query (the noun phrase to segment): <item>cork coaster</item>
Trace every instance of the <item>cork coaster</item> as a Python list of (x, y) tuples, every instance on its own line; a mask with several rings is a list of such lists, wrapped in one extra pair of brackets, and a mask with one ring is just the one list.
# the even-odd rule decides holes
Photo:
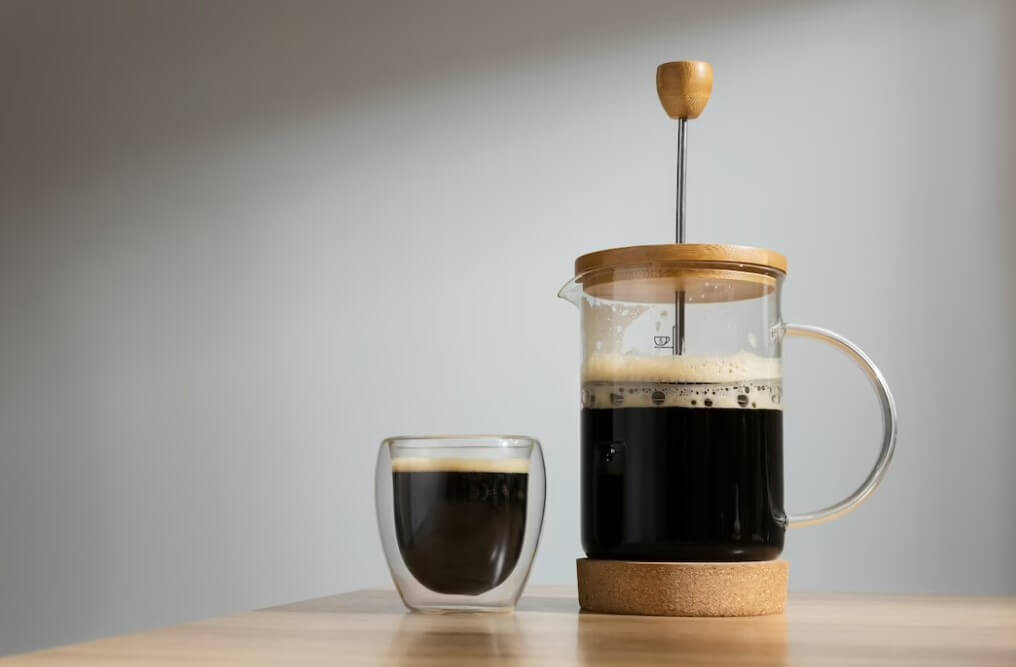
[(583, 610), (600, 613), (669, 616), (757, 616), (783, 613), (787, 597), (789, 563), (783, 560), (750, 562), (708, 563), (645, 562), (583, 559), (577, 559), (579, 604)]

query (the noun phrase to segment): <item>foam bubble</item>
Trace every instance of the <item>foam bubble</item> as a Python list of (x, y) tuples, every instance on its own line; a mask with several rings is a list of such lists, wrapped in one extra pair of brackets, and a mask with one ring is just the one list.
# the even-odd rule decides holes
[(655, 356), (651, 357), (614, 354), (592, 354), (586, 359), (582, 372), (582, 382), (677, 383), (733, 383), (764, 380), (778, 380), (782, 376), (780, 359), (762, 357), (746, 352), (742, 352), (729, 356), (701, 357), (678, 355)]
[(442, 458), (403, 457), (392, 459), (392, 472), (480, 472), (503, 473), (529, 473), (529, 460), (523, 459)]
[(597, 409), (677, 407), (692, 408), (719, 408), (781, 410), (782, 391), (781, 380), (752, 380), (729, 383), (670, 383), (648, 382), (587, 382), (582, 386), (582, 407)]
[(650, 357), (613, 354), (592, 354), (586, 359), (582, 374), (583, 383), (582, 406), (588, 408), (657, 407), (725, 408), (781, 410), (782, 395), (780, 359), (763, 357), (746, 352), (726, 356), (704, 357), (672, 355)]

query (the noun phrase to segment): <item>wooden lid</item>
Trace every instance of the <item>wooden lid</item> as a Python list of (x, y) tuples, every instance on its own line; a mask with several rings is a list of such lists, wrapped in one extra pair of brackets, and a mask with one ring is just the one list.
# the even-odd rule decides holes
[(744, 246), (705, 244), (666, 244), (614, 248), (581, 255), (575, 262), (575, 281), (581, 284), (585, 293), (598, 298), (641, 303), (665, 303), (673, 301), (675, 292), (684, 292), (686, 303), (708, 303), (756, 298), (769, 294), (776, 290), (787, 271), (787, 257), (775, 251)]
[(785, 560), (748, 562), (705, 563), (650, 562), (577, 559), (579, 604), (584, 611), (615, 614), (665, 616), (757, 616), (783, 613), (787, 599), (789, 564)]
[(704, 263), (722, 265), (714, 268), (736, 268), (740, 270), (787, 273), (787, 258), (780, 253), (771, 250), (738, 245), (692, 244), (674, 244), (646, 245), (614, 248), (588, 253), (577, 258), (575, 262), (575, 276), (600, 269), (656, 263)]

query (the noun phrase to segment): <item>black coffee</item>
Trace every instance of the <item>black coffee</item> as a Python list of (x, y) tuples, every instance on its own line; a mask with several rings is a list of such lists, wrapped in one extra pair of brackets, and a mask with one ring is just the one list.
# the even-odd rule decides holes
[(521, 551), (525, 530), (528, 473), (524, 461), (481, 461), (461, 460), (441, 461), (414, 459), (401, 461), (397, 459), (393, 465), (394, 509), (397, 542), (405, 564), (417, 581), (434, 592), (445, 594), (479, 595), (501, 584), (514, 570)]
[(780, 553), (784, 544), (785, 518), (783, 508), (782, 421), (779, 380), (721, 384), (635, 383), (590, 383), (585, 386), (581, 424), (582, 536), (585, 551), (590, 558), (673, 561), (742, 561), (775, 559)]

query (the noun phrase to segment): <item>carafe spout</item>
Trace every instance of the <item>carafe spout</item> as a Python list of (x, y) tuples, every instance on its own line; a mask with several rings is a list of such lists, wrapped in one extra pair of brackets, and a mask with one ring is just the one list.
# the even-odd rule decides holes
[(579, 306), (582, 293), (582, 289), (581, 285), (577, 280), (573, 278), (566, 283), (559, 291), (557, 296), (571, 303), (577, 307)]

